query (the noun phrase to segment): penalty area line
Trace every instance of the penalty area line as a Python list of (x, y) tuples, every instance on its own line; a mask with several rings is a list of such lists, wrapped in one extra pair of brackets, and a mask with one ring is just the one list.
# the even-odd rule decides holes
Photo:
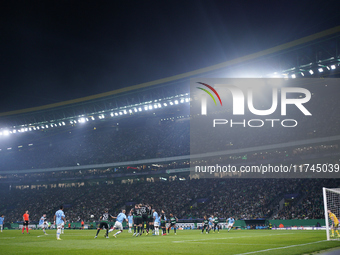
[(294, 245), (287, 246), (281, 247), (273, 248), (262, 250), (261, 250), (250, 252), (243, 253), (237, 254), (235, 255), (243, 255), (254, 254), (262, 252), (272, 251), (275, 250), (291, 248), (296, 247), (308, 245), (319, 243), (327, 241), (328, 240), (321, 240), (323, 241), (319, 241), (307, 243)]

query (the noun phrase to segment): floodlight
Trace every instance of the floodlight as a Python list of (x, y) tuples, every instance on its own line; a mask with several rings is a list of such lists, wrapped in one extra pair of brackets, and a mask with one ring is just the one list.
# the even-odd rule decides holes
[(314, 74), (313, 70), (309, 70), (309, 72), (312, 76)]
[(336, 66), (335, 65), (331, 65), (331, 69), (334, 70), (336, 69)]
[(319, 68), (318, 70), (320, 73), (323, 72), (323, 68)]
[(290, 76), (294, 79), (297, 77), (295, 76), (297, 75), (293, 74)]

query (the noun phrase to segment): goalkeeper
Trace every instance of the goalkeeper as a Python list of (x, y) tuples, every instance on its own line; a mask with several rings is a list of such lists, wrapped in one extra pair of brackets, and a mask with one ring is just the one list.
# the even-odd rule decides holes
[(332, 221), (331, 230), (332, 234), (331, 237), (334, 237), (334, 229), (337, 235), (337, 237), (340, 237), (340, 235), (338, 229), (339, 225), (339, 221), (334, 213), (332, 213), (329, 209), (328, 211), (329, 215), (329, 219)]

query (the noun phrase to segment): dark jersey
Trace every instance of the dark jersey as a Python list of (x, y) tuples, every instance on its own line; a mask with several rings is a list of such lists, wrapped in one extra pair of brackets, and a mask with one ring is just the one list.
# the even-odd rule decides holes
[(109, 219), (110, 218), (113, 216), (108, 213), (103, 213), (101, 217), (102, 217), (101, 220), (101, 222), (105, 222), (108, 223)]
[(204, 219), (203, 223), (205, 224), (203, 225), (208, 225), (209, 224), (209, 220), (208, 219)]
[(219, 218), (218, 217), (214, 217), (214, 220), (213, 220), (215, 224), (218, 224), (219, 222)]
[(143, 205), (140, 209), (142, 214), (142, 216), (147, 216), (148, 214), (148, 210), (149, 212), (148, 207), (144, 206)]
[(166, 218), (165, 214), (161, 214), (160, 218), (161, 222), (163, 221), (164, 222)]
[(174, 217), (170, 217), (170, 223), (172, 224), (176, 224), (176, 217), (172, 216)]
[(135, 209), (135, 213), (136, 217), (141, 217), (142, 216), (142, 212), (141, 208), (135, 208), (134, 211)]

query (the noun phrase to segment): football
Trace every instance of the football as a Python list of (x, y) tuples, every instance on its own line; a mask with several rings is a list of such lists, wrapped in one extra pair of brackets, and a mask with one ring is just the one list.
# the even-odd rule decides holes
[(90, 218), (94, 218), (94, 215), (91, 215)]

